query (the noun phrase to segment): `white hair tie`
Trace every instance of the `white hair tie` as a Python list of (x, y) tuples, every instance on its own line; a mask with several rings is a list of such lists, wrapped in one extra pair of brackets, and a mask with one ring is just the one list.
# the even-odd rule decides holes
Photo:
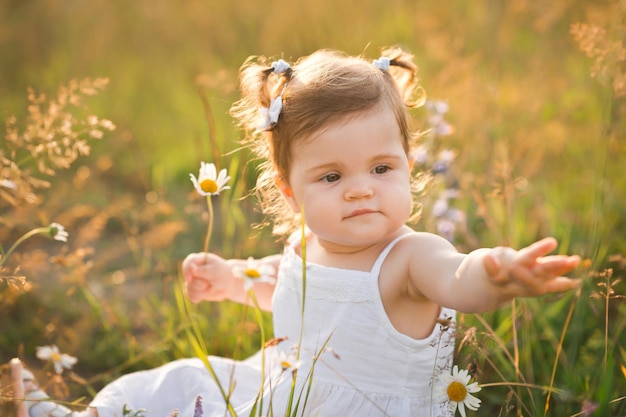
[(378, 59), (373, 60), (373, 65), (381, 70), (385, 72), (389, 69), (390, 65), (390, 59), (387, 57), (381, 57)]
[(271, 67), (272, 68), (274, 73), (276, 74), (280, 74), (285, 72), (289, 69), (291, 68), (289, 64), (280, 58), (278, 61), (276, 61), (272, 62)]
[(282, 96), (286, 88), (287, 84), (285, 84), (279, 95), (275, 98), (270, 99), (270, 107), (260, 107), (259, 112), (259, 122), (257, 126), (257, 130), (266, 130), (270, 128), (278, 122), (279, 117), (282, 110)]
[[(259, 107), (259, 121), (257, 125), (257, 130), (267, 130), (277, 123), (282, 109), (282, 96), (288, 83), (285, 83), (280, 93), (277, 97), (270, 99), (270, 107)], [(285, 61), (281, 59), (272, 62), (271, 67), (274, 74), (281, 74), (286, 72), (292, 67)]]

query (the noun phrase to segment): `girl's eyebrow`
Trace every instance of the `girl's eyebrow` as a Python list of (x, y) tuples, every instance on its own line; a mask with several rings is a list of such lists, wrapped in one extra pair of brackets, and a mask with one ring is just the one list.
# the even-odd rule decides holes
[(308, 167), (305, 171), (305, 172), (310, 173), (314, 173), (320, 171), (325, 171), (327, 170), (334, 169), (343, 164), (336, 162), (326, 162), (321, 164)]
[(371, 158), (372, 160), (377, 159), (382, 159), (389, 158), (400, 159), (404, 157), (405, 155), (404, 153), (400, 154), (401, 153), (387, 153), (383, 154), (380, 154), (376, 155)]
[[(340, 167), (345, 164), (340, 161), (331, 161), (327, 162), (324, 162), (318, 165), (312, 166), (307, 168), (305, 172), (311, 172), (327, 170), (332, 169), (337, 169), (335, 168)], [(379, 154), (375, 155), (368, 159), (368, 163), (374, 163), (378, 161), (385, 160), (394, 160), (401, 161), (405, 156), (403, 153), (402, 155), (395, 153), (387, 153), (385, 154)]]
[(394, 153), (392, 154), (382, 154), (376, 155), (370, 159), (371, 162), (375, 162), (381, 160), (396, 160), (400, 161), (406, 157), (406, 155), (402, 154), (402, 155)]

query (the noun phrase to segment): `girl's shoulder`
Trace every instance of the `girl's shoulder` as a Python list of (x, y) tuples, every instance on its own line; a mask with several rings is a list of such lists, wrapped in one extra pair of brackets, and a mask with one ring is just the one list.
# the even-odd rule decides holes
[(414, 263), (428, 264), (452, 255), (458, 255), (458, 251), (449, 241), (442, 237), (433, 233), (414, 231), (409, 229), (395, 245), (388, 255), (389, 260), (400, 265), (407, 265)]
[(428, 232), (415, 231), (406, 226), (405, 232), (396, 246), (408, 248), (413, 248), (417, 247), (427, 249), (427, 248), (436, 249), (454, 249), (454, 246), (447, 240), (441, 236)]
[(422, 292), (423, 282), (428, 282), (439, 274), (442, 266), (448, 263), (454, 253), (458, 253), (448, 241), (441, 237), (431, 233), (414, 231), (407, 228), (406, 232), (399, 236), (383, 262), (379, 277), (379, 286), (383, 302), (389, 309), (393, 309), (396, 313), (400, 307), (396, 308), (392, 305), (402, 305), (412, 311), (427, 309), (431, 314), (435, 306)]

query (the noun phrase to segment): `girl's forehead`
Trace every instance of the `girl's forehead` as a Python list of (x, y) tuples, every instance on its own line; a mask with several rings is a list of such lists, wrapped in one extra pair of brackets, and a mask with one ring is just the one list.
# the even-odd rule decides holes
[(341, 156), (347, 157), (370, 156), (393, 153), (404, 154), (404, 138), (396, 121), (395, 116), (390, 110), (381, 112), (367, 112), (351, 117), (342, 119), (323, 128), (293, 144), (291, 156), (298, 160), (307, 159), (313, 155), (317, 158), (328, 159)]
[(331, 119), (310, 132), (294, 139), (293, 144), (305, 144), (325, 135), (332, 134), (337, 131), (344, 131), (350, 127), (360, 127), (360, 126), (384, 123), (388, 129), (399, 129), (399, 125), (394, 116), (394, 112), (386, 105), (378, 104), (373, 107), (366, 110), (344, 114)]

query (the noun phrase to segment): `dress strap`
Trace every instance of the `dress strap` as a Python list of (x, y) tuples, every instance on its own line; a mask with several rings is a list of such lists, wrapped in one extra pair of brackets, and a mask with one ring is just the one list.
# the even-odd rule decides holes
[(390, 242), (383, 250), (379, 255), (377, 259), (370, 272), (373, 275), (377, 277), (379, 274), (383, 263), (390, 252), (397, 243), (398, 242), (406, 237), (412, 233), (406, 233), (397, 237)]

